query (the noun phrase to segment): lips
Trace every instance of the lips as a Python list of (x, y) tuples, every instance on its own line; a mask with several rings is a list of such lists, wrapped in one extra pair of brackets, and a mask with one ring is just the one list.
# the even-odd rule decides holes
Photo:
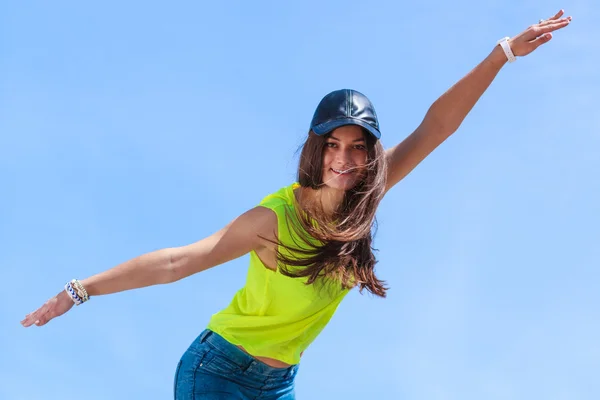
[(330, 168), (333, 172), (339, 175), (349, 174), (352, 171), (350, 170), (339, 170), (332, 168)]
[(348, 175), (348, 171), (344, 171), (336, 169), (330, 168), (333, 173), (337, 175)]

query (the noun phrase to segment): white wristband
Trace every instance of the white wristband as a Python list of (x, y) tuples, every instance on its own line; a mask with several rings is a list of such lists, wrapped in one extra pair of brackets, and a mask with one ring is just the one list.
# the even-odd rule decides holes
[(507, 37), (501, 39), (496, 43), (501, 46), (507, 58), (509, 63), (516, 61), (516, 58), (512, 51), (512, 50), (508, 41), (511, 38)]

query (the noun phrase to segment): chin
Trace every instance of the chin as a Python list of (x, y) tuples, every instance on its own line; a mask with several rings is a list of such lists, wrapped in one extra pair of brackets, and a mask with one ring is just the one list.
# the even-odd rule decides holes
[(324, 186), (331, 190), (341, 191), (345, 191), (344, 192), (352, 189), (355, 185), (343, 185), (329, 184), (325, 184)]
[(337, 175), (331, 172), (327, 172), (323, 177), (324, 186), (334, 190), (347, 191), (353, 189), (361, 180), (354, 174), (348, 175), (350, 176)]

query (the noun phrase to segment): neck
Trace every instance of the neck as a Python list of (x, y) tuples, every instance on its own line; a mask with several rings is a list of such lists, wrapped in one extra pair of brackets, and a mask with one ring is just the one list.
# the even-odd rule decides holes
[(319, 189), (305, 188), (301, 187), (299, 192), (298, 201), (302, 208), (309, 209), (318, 209), (323, 211), (326, 215), (331, 217), (339, 207), (343, 200), (344, 199), (345, 191), (330, 188), (326, 186)]

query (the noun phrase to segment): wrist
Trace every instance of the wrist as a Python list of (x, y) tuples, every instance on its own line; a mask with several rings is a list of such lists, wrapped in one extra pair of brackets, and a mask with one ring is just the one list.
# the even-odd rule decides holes
[(64, 290), (63, 290), (57, 294), (56, 297), (57, 301), (66, 302), (74, 304), (74, 303), (70, 295)]
[(500, 45), (496, 45), (488, 57), (488, 61), (499, 69), (503, 67), (508, 61), (508, 59), (504, 51)]
[(75, 305), (80, 305), (88, 301), (89, 301), (89, 295), (84, 287), (79, 280), (73, 279), (66, 283), (64, 289), (64, 293), (72, 300)]

